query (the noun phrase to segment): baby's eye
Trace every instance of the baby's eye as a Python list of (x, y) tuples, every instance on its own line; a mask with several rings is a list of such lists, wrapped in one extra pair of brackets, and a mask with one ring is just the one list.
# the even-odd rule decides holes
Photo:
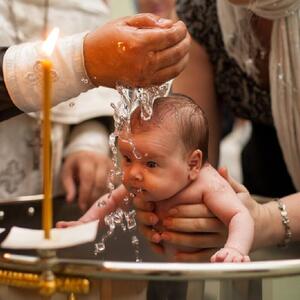
[(147, 167), (152, 168), (154, 168), (158, 166), (159, 165), (155, 162), (153, 161), (149, 161), (146, 163)]

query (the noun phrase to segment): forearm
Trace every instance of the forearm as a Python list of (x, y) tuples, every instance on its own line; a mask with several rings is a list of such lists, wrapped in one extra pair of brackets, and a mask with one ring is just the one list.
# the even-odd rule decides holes
[[(282, 223), (282, 219), (278, 205), (277, 201), (270, 201), (270, 202), (260, 205), (256, 213), (255, 222), (255, 234), (253, 248), (254, 249), (265, 247), (278, 245), (284, 240), (285, 236), (285, 228)], [(290, 221), (289, 225), (291, 229), (292, 235), (292, 241), (300, 241), (300, 230), (299, 226), (300, 218), (300, 193), (297, 193), (281, 198), (282, 202), (286, 205), (287, 214)]]
[(119, 206), (120, 206), (127, 193), (126, 188), (122, 185), (121, 184), (118, 188), (113, 191), (110, 197), (109, 198), (109, 193), (108, 193), (104, 195), (94, 203), (92, 207), (78, 220), (84, 223), (99, 219), (101, 223), (103, 223), (104, 217), (108, 214), (112, 212)]
[(254, 232), (254, 223), (252, 218), (247, 211), (239, 212), (233, 216), (229, 224), (229, 228), (228, 238), (224, 247), (232, 248), (238, 250), (241, 254), (246, 255), (248, 254), (251, 248), (253, 242)]
[[(4, 56), (3, 65), (3, 70), (5, 83), (10, 96), (15, 105), (22, 111), (28, 112), (37, 110), (41, 108), (42, 92), (42, 75), (40, 62), (44, 57), (41, 48), (42, 42), (32, 42), (9, 47)], [(52, 89), (52, 104), (53, 106), (65, 100), (75, 97), (81, 93), (86, 91), (94, 86), (89, 81), (85, 71), (83, 55), (83, 39), (85, 34), (83, 33), (64, 38), (59, 40), (53, 53), (51, 59), (53, 64), (52, 73), (53, 88)]]

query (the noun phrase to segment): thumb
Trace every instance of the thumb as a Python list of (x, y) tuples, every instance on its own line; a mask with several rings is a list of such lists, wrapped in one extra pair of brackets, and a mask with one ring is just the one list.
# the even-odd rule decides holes
[(247, 192), (248, 194), (248, 191), (245, 186), (234, 179), (230, 176), (227, 168), (225, 167), (220, 167), (218, 170), (219, 174), (229, 183), (233, 190), (237, 193), (243, 192)]

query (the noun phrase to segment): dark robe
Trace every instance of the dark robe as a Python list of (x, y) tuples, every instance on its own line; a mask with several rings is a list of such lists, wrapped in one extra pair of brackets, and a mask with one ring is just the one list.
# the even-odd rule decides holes
[(7, 47), (0, 47), (0, 122), (8, 119), (22, 113), (22, 111), (17, 108), (14, 104), (9, 95), (6, 87), (4, 82), (3, 69), (3, 59), (5, 52), (7, 49)]

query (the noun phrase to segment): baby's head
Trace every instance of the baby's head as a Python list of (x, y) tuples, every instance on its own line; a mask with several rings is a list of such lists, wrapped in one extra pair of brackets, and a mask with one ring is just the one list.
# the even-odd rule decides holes
[(184, 95), (179, 94), (175, 94), (170, 96), (156, 99), (153, 106), (153, 113), (151, 119), (147, 121), (143, 120), (140, 115), (140, 106), (131, 114), (131, 132), (134, 133), (150, 131), (156, 127), (165, 132), (166, 135), (170, 135), (175, 139), (178, 146), (183, 147), (183, 151), (188, 153), (198, 149), (202, 151), (202, 159), (204, 163), (207, 159), (208, 155), (208, 123), (205, 115), (202, 109), (198, 105), (194, 103), (192, 99)]
[(118, 143), (120, 151), (122, 155), (123, 182), (129, 190), (150, 201), (157, 201), (167, 199), (175, 194), (196, 178), (203, 163), (207, 160), (208, 150), (208, 126), (206, 118), (202, 110), (187, 97), (182, 95), (174, 95), (156, 99), (153, 106), (153, 115), (149, 121), (145, 121), (141, 119), (139, 106), (131, 115), (131, 132), (129, 136), (132, 146), (128, 141), (127, 134), (120, 134)]

